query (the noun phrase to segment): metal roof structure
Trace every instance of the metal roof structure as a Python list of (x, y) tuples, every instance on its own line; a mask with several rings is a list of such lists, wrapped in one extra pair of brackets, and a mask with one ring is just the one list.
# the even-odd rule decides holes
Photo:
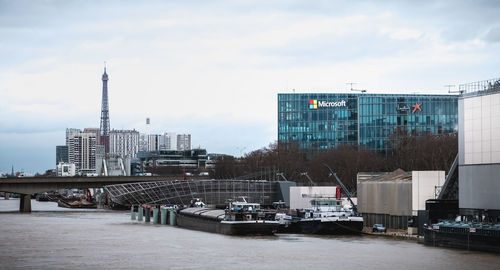
[(263, 205), (272, 205), (273, 202), (281, 199), (281, 194), (279, 181), (255, 180), (175, 180), (171, 181), (160, 181), (132, 183), (109, 185), (104, 187), (110, 196), (111, 200), (121, 205), (144, 204), (164, 204), (185, 205), (189, 204), (191, 200), (199, 198), (206, 204), (226, 204), (228, 199), (233, 199), (242, 196), (246, 197), (249, 202), (259, 203)]

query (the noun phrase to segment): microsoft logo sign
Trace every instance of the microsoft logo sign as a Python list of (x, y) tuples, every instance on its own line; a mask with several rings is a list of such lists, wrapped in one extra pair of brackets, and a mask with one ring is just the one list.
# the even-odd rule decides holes
[(317, 100), (309, 100), (309, 108), (312, 109), (316, 109), (318, 108), (318, 104)]
[(314, 99), (310, 99), (312, 100), (309, 100), (309, 108), (312, 110), (318, 109), (318, 107), (343, 107), (347, 106), (345, 100), (337, 101), (338, 102), (323, 101), (319, 101)]

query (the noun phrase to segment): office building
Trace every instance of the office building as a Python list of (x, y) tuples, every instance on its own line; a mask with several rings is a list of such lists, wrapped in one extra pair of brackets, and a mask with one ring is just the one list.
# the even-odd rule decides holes
[(69, 162), (68, 151), (68, 146), (66, 145), (62, 145), (64, 146), (56, 146), (56, 165), (60, 163), (60, 162), (67, 163)]
[(357, 145), (379, 151), (387, 151), (398, 138), (396, 130), (403, 131), (412, 135), (454, 133), (458, 131), (457, 123), (458, 113), (458, 95), (397, 94), (315, 93), (278, 94), (278, 142), (297, 142), (300, 148), (309, 151), (318, 151), (344, 144)]

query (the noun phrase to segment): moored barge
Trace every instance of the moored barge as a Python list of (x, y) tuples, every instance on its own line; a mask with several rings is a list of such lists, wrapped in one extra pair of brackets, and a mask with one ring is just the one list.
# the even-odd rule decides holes
[(259, 204), (255, 203), (248, 203), (245, 201), (229, 202), (229, 206), (226, 210), (208, 208), (192, 207), (179, 210), (177, 216), (177, 226), (184, 228), (229, 235), (271, 235), (276, 232), (279, 224), (275, 219), (275, 212), (261, 210)]

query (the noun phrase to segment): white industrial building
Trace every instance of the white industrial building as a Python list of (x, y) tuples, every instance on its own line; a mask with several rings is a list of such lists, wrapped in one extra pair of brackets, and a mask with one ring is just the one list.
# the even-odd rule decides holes
[(418, 215), (418, 210), (425, 210), (425, 201), (429, 199), (434, 199), (438, 196), (437, 192), (444, 183), (445, 179), (445, 171), (418, 171), (406, 172), (399, 169), (390, 173), (358, 173), (357, 189), (358, 211), (363, 215), (365, 222), (365, 226), (371, 226), (376, 223), (384, 224), (387, 228), (400, 229), (408, 229), (408, 219)]
[(500, 185), (499, 177), (500, 173), (500, 78), (491, 80), (461, 85), (460, 90), (462, 94), (459, 98), (458, 106), (459, 110), (459, 167), (459, 206), (461, 214), (482, 216), (484, 214), (494, 217), (500, 217), (500, 201), (499, 197)]

